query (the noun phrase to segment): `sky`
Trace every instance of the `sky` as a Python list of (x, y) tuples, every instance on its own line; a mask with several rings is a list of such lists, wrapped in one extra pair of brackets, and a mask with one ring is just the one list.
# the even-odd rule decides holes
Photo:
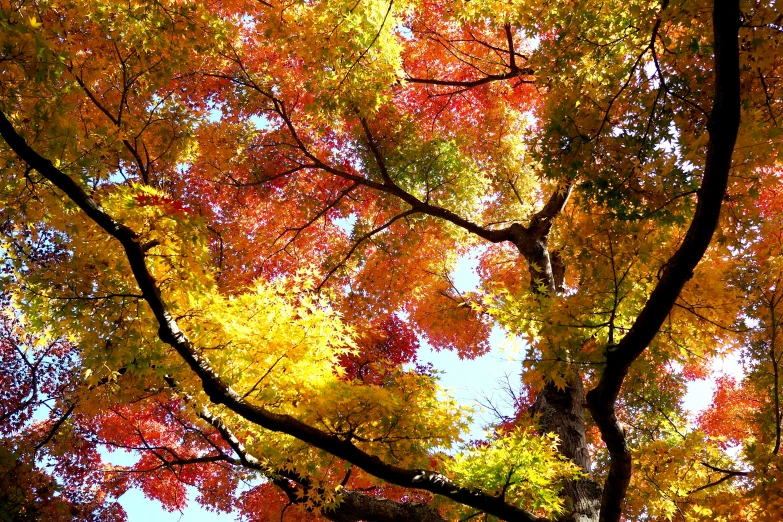
[[(490, 338), (491, 352), (472, 360), (460, 360), (454, 352), (446, 351), (435, 352), (423, 343), (418, 355), (419, 363), (432, 363), (433, 367), (442, 371), (441, 385), (463, 404), (475, 407), (478, 411), (469, 434), (470, 439), (483, 438), (483, 427), (491, 418), (489, 411), (481, 411), (480, 402), (486, 403), (487, 398), (503, 413), (512, 414), (513, 410), (502, 392), (503, 383), (507, 381), (514, 383), (519, 377), (521, 370), (520, 357), (512, 358), (502, 349), (506, 336), (502, 329), (494, 327)], [(233, 514), (217, 514), (204, 510), (193, 501), (197, 494), (191, 488), (189, 505), (184, 511), (171, 513), (162, 510), (159, 502), (146, 499), (139, 490), (130, 490), (119, 499), (120, 503), (127, 512), (129, 522), (228, 522), (236, 520)], [(693, 417), (710, 404), (715, 385), (711, 378), (689, 384), (684, 404)], [(475, 290), (480, 283), (476, 270), (478, 263), (477, 256), (467, 255), (460, 259), (452, 275), (456, 288), (462, 292)], [(736, 375), (742, 372), (736, 360), (721, 361), (718, 371)], [(119, 455), (108, 456), (113, 462), (126, 464), (129, 462), (117, 462)]]

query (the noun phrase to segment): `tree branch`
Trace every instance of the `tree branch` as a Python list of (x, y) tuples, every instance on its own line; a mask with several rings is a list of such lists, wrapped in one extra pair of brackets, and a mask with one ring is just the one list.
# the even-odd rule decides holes
[(543, 521), (539, 517), (483, 492), (458, 486), (441, 473), (421, 469), (411, 470), (385, 463), (378, 457), (365, 452), (348, 441), (317, 429), (289, 415), (277, 414), (247, 401), (224, 381), (179, 327), (163, 299), (158, 285), (146, 265), (144, 251), (138, 235), (130, 228), (116, 221), (99, 206), (76, 182), (31, 148), (17, 132), (4, 113), (0, 112), (0, 133), (14, 152), (68, 196), (95, 223), (120, 242), (135, 278), (159, 325), (158, 337), (171, 346), (201, 381), (204, 392), (215, 405), (224, 405), (236, 414), (265, 429), (290, 435), (346, 461), (383, 480), (404, 487), (425, 490), (506, 520)]
[(615, 416), (615, 405), (624, 380), (634, 360), (642, 354), (660, 328), (686, 282), (692, 277), (694, 269), (703, 256), (717, 227), (723, 198), (727, 187), (732, 155), (739, 127), (740, 111), (739, 51), (738, 47), (739, 7), (737, 0), (715, 0), (713, 19), (715, 39), (715, 89), (712, 112), (707, 125), (709, 136), (705, 166), (694, 217), (681, 245), (664, 266), (660, 280), (628, 333), (616, 346), (608, 346), (606, 350), (606, 365), (596, 387), (587, 394), (588, 406), (610, 454), (611, 464), (605, 483), (600, 518), (601, 522), (616, 522), (620, 520), (623, 502), (631, 476), (631, 457), (624, 433)]
[[(429, 504), (411, 501), (393, 501), (379, 498), (356, 491), (342, 489), (340, 493), (341, 502), (336, 507), (322, 512), (323, 516), (330, 520), (337, 522), (358, 522), (362, 520), (370, 520), (380, 522), (408, 521), (415, 522), (446, 522)], [(247, 452), (244, 446), (230, 429), (217, 417), (211, 414), (205, 406), (198, 415), (216, 429), (238, 456), (242, 465), (254, 469), (260, 470), (268, 474), (277, 475), (293, 482), (299, 483), (306, 490), (311, 487), (308, 480), (288, 471), (274, 471), (267, 468), (255, 457)], [(285, 492), (294, 503), (300, 502), (304, 499), (298, 497), (278, 479), (272, 481)]]
[(73, 402), (64, 413), (52, 426), (48, 432), (46, 437), (42, 441), (35, 445), (33, 453), (35, 454), (39, 450), (51, 440), (55, 436), (57, 432), (65, 421), (69, 418), (75, 408), (77, 403)]
[[(456, 87), (465, 88), (470, 88), (498, 81), (508, 80), (522, 76), (531, 76), (536, 73), (531, 68), (515, 68), (510, 69), (507, 73), (499, 74), (490, 74), (476, 80), (468, 80), (464, 81), (452, 80), (444, 80), (410, 77), (406, 77), (405, 81), (409, 83)], [(521, 83), (534, 83), (534, 80), (520, 80)]]

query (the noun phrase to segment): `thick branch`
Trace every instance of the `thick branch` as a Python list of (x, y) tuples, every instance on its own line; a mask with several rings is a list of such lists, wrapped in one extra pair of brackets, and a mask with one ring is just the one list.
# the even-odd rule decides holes
[[(457, 87), (470, 88), (497, 81), (507, 80), (524, 76), (531, 76), (536, 73), (530, 68), (521, 68), (513, 67), (508, 72), (501, 74), (489, 74), (479, 79), (462, 81), (454, 80), (443, 80), (423, 78), (407, 77), (404, 80), (409, 83), (427, 84), (432, 85)], [(521, 80), (522, 83), (534, 83), (534, 80)]]
[(427, 504), (413, 501), (405, 502), (399, 502), (375, 497), (355, 491), (343, 491), (340, 496), (342, 501), (335, 509), (322, 512), (323, 516), (335, 522), (356, 522), (368, 520), (375, 522), (445, 522), (445, 519)]
[[(379, 498), (359, 492), (344, 489), (340, 492), (341, 502), (337, 507), (324, 512), (323, 516), (336, 522), (358, 522), (362, 520), (370, 520), (378, 522), (410, 521), (433, 522), (445, 522), (443, 518), (428, 504), (413, 501), (405, 502), (398, 502)], [(290, 488), (285, 488), (281, 481), (288, 480), (299, 484), (306, 489), (310, 487), (308, 480), (288, 471), (273, 471), (264, 466), (256, 457), (247, 452), (244, 446), (229, 427), (219, 418), (212, 413), (204, 406), (199, 413), (199, 417), (207, 422), (216, 429), (237, 455), (242, 465), (254, 469), (260, 470), (267, 474), (278, 475), (283, 478), (272, 481), (288, 494)], [(304, 500), (293, 494), (291, 500), (295, 502)]]
[(556, 295), (562, 288), (562, 276), (553, 264), (553, 256), (549, 253), (548, 238), (552, 225), (553, 219), (564, 209), (572, 190), (572, 184), (568, 184), (565, 188), (555, 191), (542, 209), (532, 217), (531, 224), (525, 227), (516, 223), (509, 226), (510, 239), (516, 246), (528, 263), (534, 290), (538, 291), (539, 287), (544, 287), (549, 295)]
[(237, 414), (261, 427), (272, 431), (285, 433), (348, 462), (381, 479), (399, 486), (425, 490), (506, 520), (541, 521), (539, 517), (486, 493), (458, 486), (442, 474), (426, 470), (410, 470), (385, 463), (378, 457), (367, 453), (347, 441), (306, 424), (291, 416), (276, 414), (249, 402), (224, 382), (181, 330), (169, 311), (155, 280), (146, 265), (144, 250), (137, 234), (129, 228), (117, 222), (100, 207), (77, 183), (32, 149), (16, 131), (4, 114), (0, 112), (0, 133), (15, 153), (62, 191), (85, 212), (90, 219), (119, 241), (123, 248), (135, 278), (159, 325), (158, 337), (171, 346), (200, 379), (205, 393), (214, 404), (224, 405)]
[(722, 201), (726, 191), (732, 155), (739, 127), (740, 111), (739, 54), (738, 48), (739, 8), (738, 0), (716, 0), (713, 17), (715, 48), (715, 91), (712, 111), (708, 124), (709, 139), (704, 171), (696, 209), (693, 220), (680, 247), (663, 267), (661, 278), (627, 335), (615, 346), (608, 346), (606, 353), (606, 365), (597, 386), (587, 394), (588, 406), (600, 430), (611, 457), (610, 469), (605, 483), (601, 515), (601, 522), (620, 521), (622, 503), (631, 477), (631, 459), (624, 433), (615, 416), (615, 406), (621, 387), (633, 361), (641, 355), (660, 328), (686, 282), (692, 277), (694, 269), (705, 253), (718, 223)]

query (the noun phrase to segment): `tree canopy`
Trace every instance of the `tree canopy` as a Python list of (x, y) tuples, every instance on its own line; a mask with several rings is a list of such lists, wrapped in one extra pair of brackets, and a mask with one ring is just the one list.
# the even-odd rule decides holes
[[(777, 2), (461, 0), (208, 0), (0, 0), (0, 520), (126, 520), (116, 498), (135, 487), (173, 511), (185, 506), (187, 485), (198, 489), (198, 503), (217, 511), (235, 511), (244, 520), (422, 521), (477, 520), (600, 522), (627, 520), (777, 521), (783, 517), (781, 362), (783, 355), (783, 169), (783, 11)], [(468, 440), (472, 411), (439, 388), (438, 369), (418, 361), (421, 349), (450, 350), (469, 360), (489, 351), (489, 332), (497, 324), (516, 340), (524, 357), (511, 390), (517, 412), (495, 419), (483, 440)], [(713, 404), (694, 419), (682, 405), (688, 383), (716, 377)], [(479, 288), (461, 292), (452, 277), (458, 259), (479, 255)], [(133, 450), (139, 461), (128, 467), (110, 463), (106, 451)], [(741, 377), (718, 374), (724, 358), (741, 360)]]

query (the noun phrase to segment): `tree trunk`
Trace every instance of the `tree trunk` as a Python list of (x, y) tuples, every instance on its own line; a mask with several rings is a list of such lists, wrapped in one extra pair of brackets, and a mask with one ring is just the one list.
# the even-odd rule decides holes
[[(575, 370), (566, 389), (560, 390), (552, 383), (547, 383), (544, 389), (538, 396), (530, 411), (538, 415), (542, 433), (553, 432), (559, 437), (559, 452), (580, 467), (586, 473), (590, 472), (591, 463), (585, 435), (585, 394), (581, 377)], [(563, 494), (566, 501), (566, 514), (558, 519), (561, 522), (597, 522), (599, 518), (602, 490), (597, 483), (587, 478), (566, 482)]]

